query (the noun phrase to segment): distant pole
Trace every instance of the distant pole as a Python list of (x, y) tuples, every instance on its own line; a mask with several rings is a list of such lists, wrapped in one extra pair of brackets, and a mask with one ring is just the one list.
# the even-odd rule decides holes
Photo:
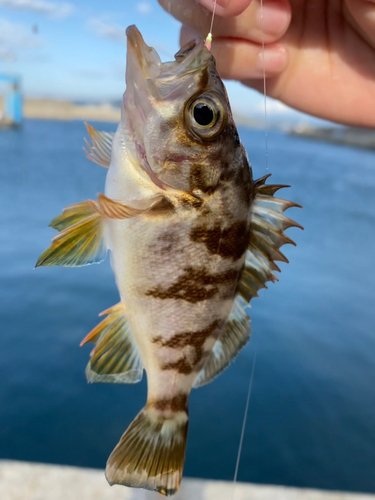
[(23, 114), (23, 106), (21, 88), (20, 80), (18, 77), (4, 74), (0, 74), (0, 80), (8, 82), (9, 86), (4, 96), (4, 113), (2, 121), (3, 125), (8, 126), (14, 126), (16, 127), (21, 126), (22, 122)]
[(15, 126), (20, 126), (22, 123), (22, 95), (20, 89), (20, 84), (18, 80), (14, 79), (11, 85), (11, 88), (6, 98), (7, 103), (6, 108), (6, 113), (11, 122)]

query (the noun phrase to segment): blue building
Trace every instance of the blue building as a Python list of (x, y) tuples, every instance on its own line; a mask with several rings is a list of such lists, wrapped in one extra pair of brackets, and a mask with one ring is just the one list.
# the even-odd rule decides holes
[(22, 102), (21, 83), (21, 79), (17, 76), (0, 73), (0, 81), (5, 83), (3, 95), (3, 108), (0, 112), (0, 126), (20, 126), (22, 122)]

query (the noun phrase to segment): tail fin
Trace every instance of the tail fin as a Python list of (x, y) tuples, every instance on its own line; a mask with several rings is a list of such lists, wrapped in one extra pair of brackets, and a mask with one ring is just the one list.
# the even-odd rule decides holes
[(145, 407), (130, 425), (113, 451), (108, 460), (106, 468), (106, 477), (110, 485), (119, 484), (127, 486), (143, 488), (156, 491), (167, 496), (173, 496), (178, 489), (181, 481), (184, 463), (188, 421), (187, 412), (179, 412), (168, 418), (153, 409)]

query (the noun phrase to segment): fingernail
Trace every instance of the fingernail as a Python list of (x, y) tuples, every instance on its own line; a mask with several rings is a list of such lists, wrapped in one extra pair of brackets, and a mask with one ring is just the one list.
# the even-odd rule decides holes
[[(198, 0), (199, 3), (211, 11), (213, 11), (215, 3), (215, 1), (213, 0)], [(218, 9), (217, 12), (221, 10), (226, 8), (228, 5), (230, 1), (231, 0), (217, 0), (216, 4)]]
[(284, 46), (278, 45), (279, 46), (269, 47), (264, 49), (260, 51), (256, 65), (256, 70), (262, 75), (264, 71), (267, 74), (278, 73), (284, 70), (287, 60), (287, 55)]
[(264, 4), (263, 8), (259, 8), (256, 14), (256, 19), (258, 28), (268, 34), (279, 34), (283, 32), (288, 27), (290, 20), (291, 16), (290, 11), (281, 8), (280, 4), (275, 2)]

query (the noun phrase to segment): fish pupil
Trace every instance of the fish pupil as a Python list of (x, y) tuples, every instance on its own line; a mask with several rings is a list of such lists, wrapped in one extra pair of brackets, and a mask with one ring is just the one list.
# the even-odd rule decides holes
[(214, 118), (214, 113), (211, 107), (204, 103), (197, 103), (194, 107), (194, 118), (197, 123), (202, 126), (207, 126), (211, 124), (213, 122)]

